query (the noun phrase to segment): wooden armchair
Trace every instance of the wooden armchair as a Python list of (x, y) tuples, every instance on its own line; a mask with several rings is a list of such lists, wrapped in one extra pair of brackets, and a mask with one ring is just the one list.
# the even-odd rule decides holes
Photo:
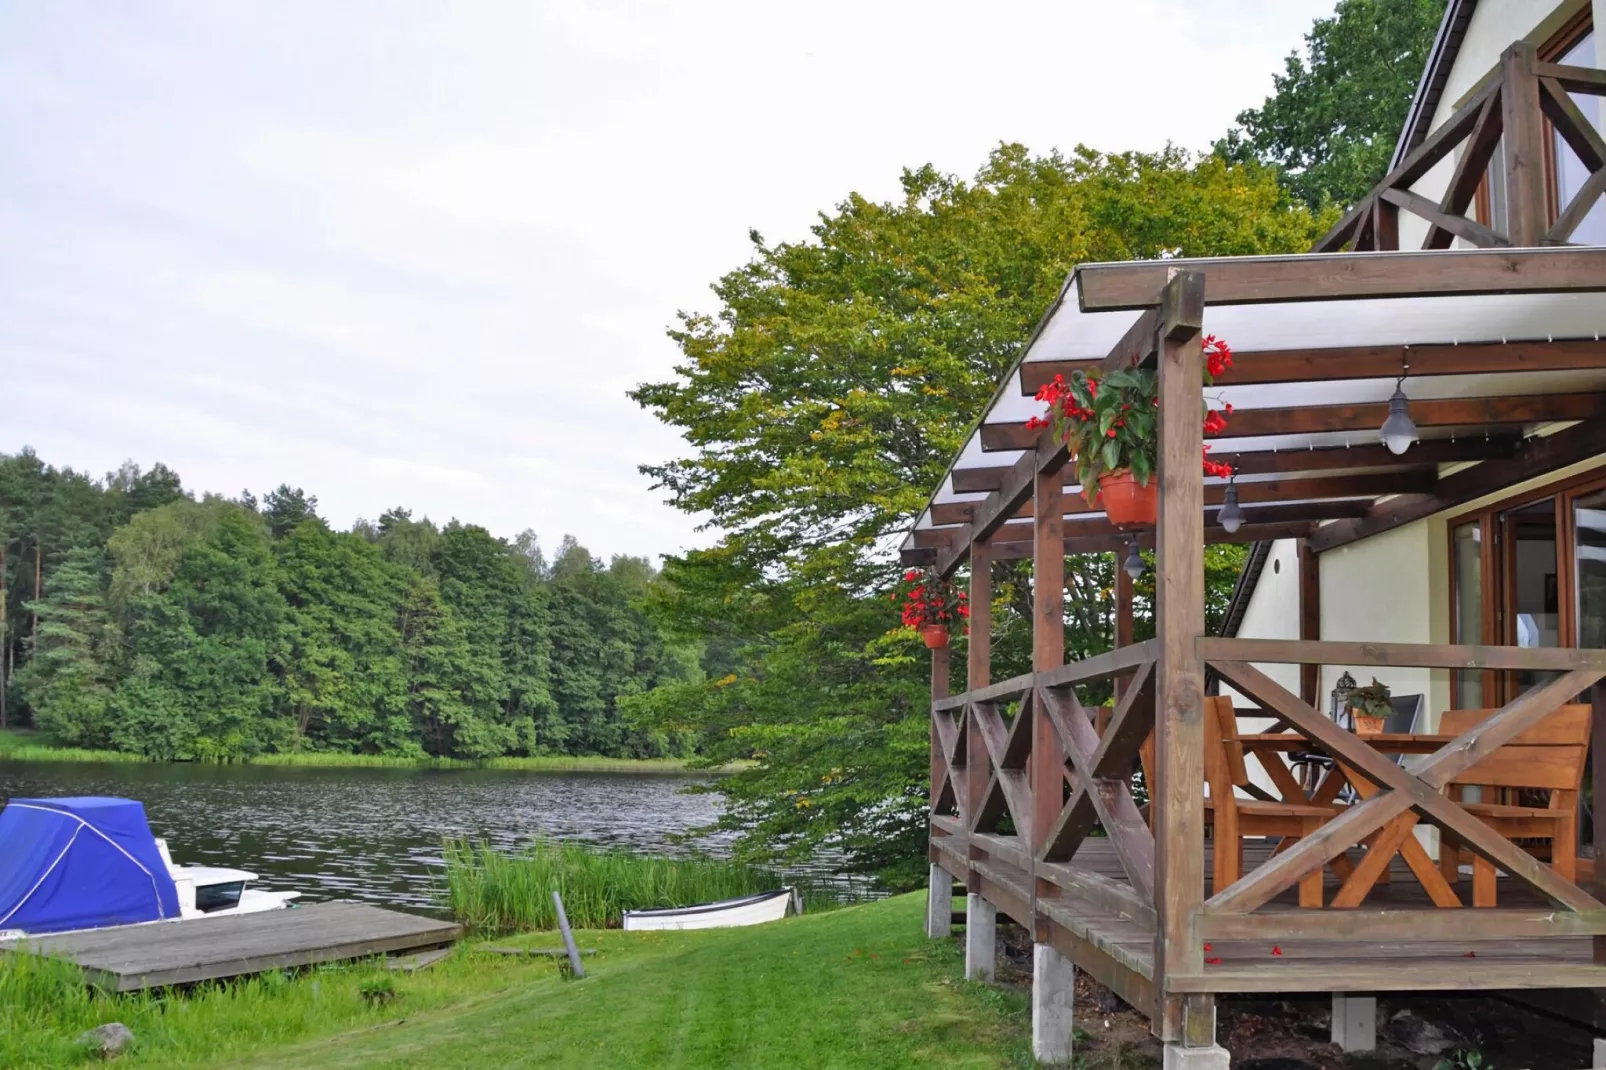
[[(1282, 837), (1284, 847), (1318, 829), (1339, 812), (1333, 807), (1270, 800), (1238, 798), (1236, 788), (1251, 788), (1243, 745), (1238, 736), (1236, 716), (1230, 696), (1206, 696), (1204, 700), (1204, 764), (1209, 796), (1205, 801), (1205, 823), (1214, 840), (1214, 889), (1220, 891), (1237, 881), (1243, 872), (1242, 837)], [(1323, 905), (1323, 870), (1319, 870), (1302, 879), (1298, 887), (1299, 906), (1319, 908)], [(1139, 751), (1146, 785), (1153, 785), (1154, 739), (1152, 732)], [(1289, 772), (1286, 781), (1293, 791), (1300, 790)]]
[[(1576, 881), (1578, 832), (1577, 811), (1590, 737), (1591, 711), (1587, 704), (1566, 705), (1452, 781), (1445, 791), (1465, 808), (1507, 839), (1544, 842), (1524, 848), (1543, 860), (1546, 856), (1557, 875), (1568, 881)], [(1496, 906), (1496, 869), (1492, 862), (1473, 854), (1473, 906)], [(1440, 733), (1459, 735), (1477, 726), (1498, 711), (1484, 709), (1447, 711), (1441, 719)], [(1441, 836), (1440, 868), (1447, 881), (1457, 883), (1460, 872), (1461, 846), (1447, 834)], [(1549, 804), (1544, 807), (1519, 805), (1521, 789), (1549, 790)], [(1481, 802), (1461, 801), (1468, 785), (1481, 788)]]

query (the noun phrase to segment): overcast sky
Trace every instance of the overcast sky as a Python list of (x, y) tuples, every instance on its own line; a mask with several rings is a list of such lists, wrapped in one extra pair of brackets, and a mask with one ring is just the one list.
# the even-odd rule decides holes
[(455, 516), (507, 536), (532, 527), (549, 547), (566, 531), (596, 552), (663, 554), (715, 538), (660, 501), (636, 466), (677, 454), (679, 438), (623, 396), (635, 382), (667, 376), (678, 352), (663, 333), (678, 309), (714, 310), (709, 283), (747, 258), (750, 226), (772, 239), (803, 237), (814, 216), (855, 190), (878, 200), (896, 195), (899, 169), (927, 162), (969, 176), (998, 141), (1021, 141), (1038, 152), (1083, 142), (1103, 150), (1206, 147), (1242, 108), (1260, 103), (1284, 57), (1333, 0), (1059, 0), (1047, 3), (695, 0), (674, 3), (288, 0), (103, 1), (0, 2), (0, 453), (32, 444), (48, 462), (103, 473), (126, 459), (175, 466), (191, 491), (260, 492), (287, 481), (319, 496), (321, 513), (341, 528), (399, 503), (442, 521)]

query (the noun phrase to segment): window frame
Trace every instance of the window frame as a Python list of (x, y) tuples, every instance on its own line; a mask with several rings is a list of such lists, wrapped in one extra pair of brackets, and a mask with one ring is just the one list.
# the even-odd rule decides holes
[[(1486, 645), (1507, 645), (1513, 613), (1511, 602), (1515, 595), (1510, 583), (1516, 541), (1507, 535), (1505, 516), (1518, 508), (1550, 498), (1554, 499), (1557, 555), (1557, 643), (1562, 648), (1576, 646), (1578, 635), (1575, 500), (1606, 490), (1606, 468), (1599, 468), (1506, 496), (1484, 506), (1448, 518), (1446, 525), (1451, 635), (1458, 645), (1466, 643), (1457, 634), (1460, 607), (1455, 558), (1455, 535), (1458, 530), (1476, 522), (1480, 529), (1481, 641)], [(1513, 674), (1485, 669), (1482, 680), (1484, 706), (1500, 706), (1514, 697)], [(1451, 673), (1451, 708), (1461, 709), (1459, 673)]]

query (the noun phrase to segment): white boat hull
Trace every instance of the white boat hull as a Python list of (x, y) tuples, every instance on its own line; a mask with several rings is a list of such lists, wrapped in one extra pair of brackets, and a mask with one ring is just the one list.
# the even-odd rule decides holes
[(754, 925), (779, 920), (785, 916), (795, 894), (792, 888), (784, 888), (773, 892), (685, 908), (635, 911), (625, 911), (623, 915), (623, 930), (630, 931), (686, 930)]

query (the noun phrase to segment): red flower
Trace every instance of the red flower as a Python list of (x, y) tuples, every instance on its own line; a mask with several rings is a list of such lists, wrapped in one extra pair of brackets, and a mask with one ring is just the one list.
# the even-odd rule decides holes
[(1273, 956), (1279, 956), (1279, 957), (1283, 955), (1282, 949), (1278, 946), (1274, 946), (1271, 952)]

